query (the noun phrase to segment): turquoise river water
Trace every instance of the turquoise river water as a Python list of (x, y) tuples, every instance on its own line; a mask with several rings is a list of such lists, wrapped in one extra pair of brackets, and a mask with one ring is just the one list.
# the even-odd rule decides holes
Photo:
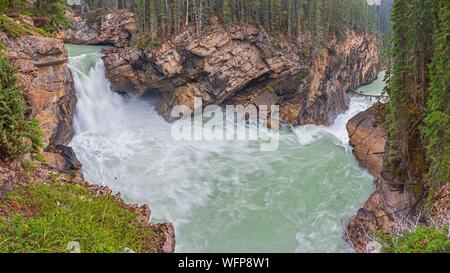
[[(338, 117), (331, 127), (309, 125), (292, 128), (282, 127), (279, 149), (273, 152), (260, 151), (258, 141), (234, 142), (226, 141), (204, 142), (179, 142), (171, 138), (169, 124), (155, 112), (149, 102), (137, 99), (126, 99), (111, 91), (105, 75), (99, 47), (92, 47), (67, 45), (78, 98), (76, 117), (74, 123), (75, 135), (71, 144), (83, 165), (83, 171), (87, 180), (99, 184), (104, 184), (123, 195), (126, 201), (151, 204), (152, 221), (171, 221), (176, 229), (176, 251), (181, 252), (347, 252), (351, 250), (342, 238), (345, 223), (358, 209), (373, 191), (372, 177), (365, 170), (361, 169), (352, 154), (345, 126), (349, 118), (370, 106), (371, 102), (352, 96), (349, 110)], [(382, 72), (374, 83), (360, 88), (361, 92), (379, 94), (384, 86)]]

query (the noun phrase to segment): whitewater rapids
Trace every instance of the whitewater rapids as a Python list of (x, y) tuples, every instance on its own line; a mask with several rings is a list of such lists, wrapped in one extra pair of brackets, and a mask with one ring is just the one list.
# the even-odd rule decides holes
[[(177, 241), (176, 252), (342, 252), (351, 251), (342, 238), (345, 223), (357, 210), (373, 191), (372, 177), (360, 167), (352, 155), (345, 126), (350, 117), (369, 107), (370, 103), (361, 98), (351, 98), (350, 109), (338, 117), (332, 126), (328, 127), (312, 125), (281, 129), (279, 150), (272, 152), (260, 152), (258, 141), (238, 142), (223, 141), (207, 142), (180, 142), (172, 139), (170, 133), (171, 125), (158, 115), (148, 101), (136, 99), (126, 99), (111, 91), (110, 84), (106, 78), (99, 48), (68, 45), (71, 67), (78, 99), (76, 116), (74, 122), (75, 135), (71, 144), (83, 165), (83, 172), (87, 180), (93, 183), (108, 185), (113, 191), (121, 192), (127, 202), (150, 203), (153, 221), (170, 221), (175, 225)], [(371, 85), (364, 87), (366, 92), (380, 93), (384, 83), (380, 79)]]

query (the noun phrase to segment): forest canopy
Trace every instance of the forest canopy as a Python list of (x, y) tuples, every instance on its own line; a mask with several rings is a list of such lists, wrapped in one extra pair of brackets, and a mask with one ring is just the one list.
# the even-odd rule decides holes
[(392, 0), (382, 0), (382, 5), (369, 5), (366, 0), (227, 0), (136, 0), (132, 1), (126, 0), (107, 1), (103, 0), (87, 0), (82, 2), (82, 8), (85, 13), (89, 11), (97, 16), (110, 8), (128, 8), (135, 13), (138, 24), (138, 32), (148, 34), (153, 39), (179, 32), (187, 25), (195, 25), (197, 33), (201, 34), (209, 24), (211, 18), (216, 17), (225, 23), (249, 23), (258, 25), (274, 32), (285, 33), (289, 39), (300, 38), (304, 33), (309, 33), (317, 40), (325, 39), (336, 35), (339, 39), (343, 39), (348, 28), (358, 31), (370, 31), (380, 35), (389, 33), (389, 15)]

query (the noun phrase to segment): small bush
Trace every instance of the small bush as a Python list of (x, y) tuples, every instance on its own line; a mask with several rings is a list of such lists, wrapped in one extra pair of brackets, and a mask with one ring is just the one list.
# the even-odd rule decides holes
[(448, 234), (448, 226), (439, 231), (433, 227), (426, 227), (418, 226), (416, 229), (407, 231), (404, 234), (398, 235), (393, 234), (389, 235), (380, 235), (379, 240), (382, 245), (382, 252), (387, 253), (450, 253), (450, 238)]
[(43, 145), (41, 140), (42, 134), (37, 120), (28, 118), (26, 113), (30, 110), (25, 102), (21, 91), (16, 84), (17, 78), (16, 71), (9, 63), (4, 54), (0, 50), (0, 159), (4, 160), (21, 159), (26, 153), (35, 153), (39, 152)]

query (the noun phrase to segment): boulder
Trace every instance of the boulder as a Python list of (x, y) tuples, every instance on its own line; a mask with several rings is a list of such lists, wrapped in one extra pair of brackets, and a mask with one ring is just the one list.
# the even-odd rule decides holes
[(81, 170), (82, 166), (75, 153), (72, 148), (67, 146), (61, 145), (57, 145), (53, 147), (51, 146), (47, 147), (43, 153), (43, 155), (46, 161), (46, 165), (50, 168), (59, 172), (68, 173), (81, 180), (83, 179), (83, 175)]

